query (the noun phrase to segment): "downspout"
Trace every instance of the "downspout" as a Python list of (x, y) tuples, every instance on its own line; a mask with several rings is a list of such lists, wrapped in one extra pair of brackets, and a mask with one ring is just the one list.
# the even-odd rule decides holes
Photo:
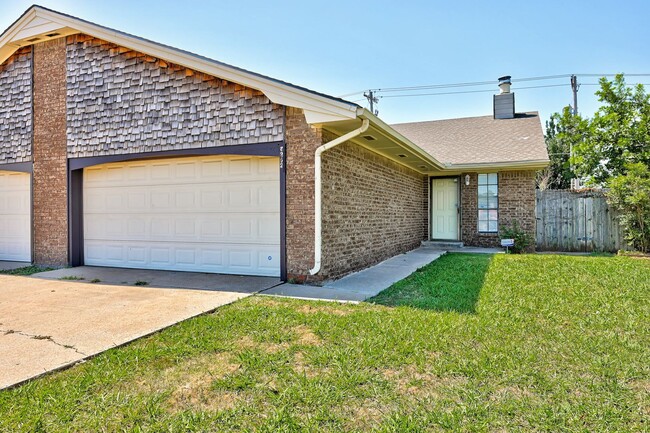
[(369, 126), (369, 119), (362, 119), (362, 126), (346, 134), (320, 146), (316, 149), (315, 156), (315, 226), (314, 249), (314, 267), (309, 271), (311, 275), (315, 275), (321, 270), (322, 250), (322, 186), (321, 163), (321, 156), (323, 152), (334, 147), (359, 135), (366, 131)]

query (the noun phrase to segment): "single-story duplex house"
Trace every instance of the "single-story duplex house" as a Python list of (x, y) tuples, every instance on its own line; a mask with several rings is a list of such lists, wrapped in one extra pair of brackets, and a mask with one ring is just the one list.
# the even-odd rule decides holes
[(424, 240), (437, 239), (461, 241), (468, 245), (493, 246), (499, 243), (499, 226), (517, 220), (528, 232), (535, 233), (535, 172), (549, 164), (538, 113), (516, 114), (508, 80), (504, 78), (492, 116), (390, 125), (356, 104), (34, 5), (0, 36), (0, 259), (59, 266), (85, 265), (275, 276), (315, 281), (338, 277), (417, 247)]

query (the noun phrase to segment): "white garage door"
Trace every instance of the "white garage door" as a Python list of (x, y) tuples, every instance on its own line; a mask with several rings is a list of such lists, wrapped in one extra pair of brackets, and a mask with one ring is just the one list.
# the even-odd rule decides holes
[(86, 265), (207, 272), (249, 275), (280, 276), (280, 207), (279, 162), (276, 157), (210, 156), (107, 164), (84, 169), (84, 256)]
[(14, 172), (0, 171), (0, 260), (31, 262), (31, 190), (30, 186), (31, 180), (30, 174)]

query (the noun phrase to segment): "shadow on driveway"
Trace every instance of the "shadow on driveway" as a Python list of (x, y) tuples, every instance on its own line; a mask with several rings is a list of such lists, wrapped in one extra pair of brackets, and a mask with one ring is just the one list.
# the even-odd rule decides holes
[(81, 267), (59, 269), (51, 271), (34, 274), (33, 277), (51, 280), (76, 281), (106, 285), (135, 286), (144, 286), (152, 288), (176, 288), (215, 291), (245, 293), (252, 294), (273, 287), (281, 283), (280, 279), (276, 277), (241, 276), (235, 275), (173, 271), (129, 269), (119, 268), (80, 266)]

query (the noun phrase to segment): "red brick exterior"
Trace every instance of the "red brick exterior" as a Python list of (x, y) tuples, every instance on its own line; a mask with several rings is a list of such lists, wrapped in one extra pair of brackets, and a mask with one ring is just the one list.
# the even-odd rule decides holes
[(34, 113), (33, 164), (33, 219), (34, 241), (34, 262), (38, 264), (60, 266), (68, 264), (67, 144), (66, 131), (66, 40), (63, 38), (34, 45), (33, 58), (33, 109)]
[[(346, 142), (324, 153), (322, 172), (323, 176), (323, 264), (320, 278), (333, 278), (367, 267), (398, 254), (417, 248), (427, 236), (427, 177), (350, 142)], [(335, 136), (325, 133), (325, 141), (333, 140)]]
[(311, 126), (306, 122), (303, 112), (299, 109), (287, 107), (285, 117), (286, 165), (286, 234), (287, 268), (288, 278), (305, 279), (314, 263), (314, 154), (317, 147), (322, 144), (322, 130)]
[(287, 107), (286, 122), (287, 169), (287, 265), (289, 278), (304, 280), (320, 280), (332, 278), (367, 267), (396, 254), (405, 252), (418, 246), (427, 235), (427, 181), (426, 177), (349, 142), (344, 143), (324, 153), (322, 161), (323, 193), (323, 237), (322, 266), (320, 274), (309, 277), (308, 272), (314, 263), (314, 153), (318, 146), (335, 138), (331, 133), (308, 125), (301, 110)]
[[(499, 229), (503, 226), (509, 226), (515, 221), (534, 238), (536, 230), (535, 201), (535, 171), (506, 171), (498, 173)], [(462, 173), (461, 178), (461, 239), (467, 246), (494, 247), (500, 246), (500, 238), (498, 233), (478, 233), (478, 173)], [(465, 175), (470, 175), (470, 186), (465, 186)]]

